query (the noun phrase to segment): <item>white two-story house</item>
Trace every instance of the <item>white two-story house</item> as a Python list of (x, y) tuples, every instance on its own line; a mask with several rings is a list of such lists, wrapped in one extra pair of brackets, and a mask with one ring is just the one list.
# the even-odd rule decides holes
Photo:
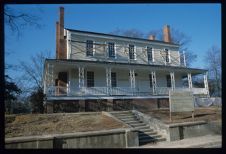
[[(87, 110), (87, 102), (101, 100), (106, 100), (109, 102), (113, 102), (117, 100), (135, 100), (138, 102), (143, 100), (150, 101), (160, 98), (168, 98), (169, 90), (181, 89), (181, 91), (186, 90), (192, 90), (194, 95), (199, 94), (208, 95), (207, 70), (186, 67), (186, 60), (184, 54), (179, 52), (179, 45), (171, 42), (170, 29), (168, 25), (164, 26), (163, 31), (164, 41), (155, 40), (154, 35), (147, 39), (136, 38), (100, 33), (76, 30), (64, 28), (64, 8), (60, 7), (60, 20), (56, 24), (56, 59), (46, 59), (44, 66), (44, 92), (46, 95), (46, 103), (48, 107), (48, 112), (57, 112), (53, 105), (61, 103), (67, 106), (73, 104), (81, 110), (81, 106)], [(203, 74), (204, 88), (194, 88), (192, 82), (192, 76)], [(185, 80), (189, 84), (183, 84)]]

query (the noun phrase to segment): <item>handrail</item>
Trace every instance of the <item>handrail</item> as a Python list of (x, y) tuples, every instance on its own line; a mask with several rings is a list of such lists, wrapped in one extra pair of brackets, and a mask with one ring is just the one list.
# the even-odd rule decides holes
[[(110, 87), (112, 88), (104, 87), (85, 87), (72, 89), (68, 89), (68, 87), (60, 86), (51, 86), (47, 87), (47, 96), (95, 96), (93, 95), (98, 96), (143, 96), (154, 95), (152, 90), (152, 88), (148, 89), (143, 89), (143, 90), (136, 88), (132, 89), (131, 87)], [(185, 91), (192, 90), (193, 92), (193, 94), (207, 94), (207, 90), (204, 88), (194, 88), (190, 89), (186, 87), (176, 87), (175, 90)], [(169, 94), (169, 90), (171, 90), (171, 87), (158, 87), (157, 85), (156, 89), (156, 93), (155, 95), (167, 95)]]

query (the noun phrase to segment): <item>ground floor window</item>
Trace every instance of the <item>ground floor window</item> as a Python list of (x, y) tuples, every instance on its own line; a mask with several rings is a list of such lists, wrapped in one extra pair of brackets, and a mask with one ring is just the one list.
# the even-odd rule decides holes
[(171, 87), (171, 80), (170, 75), (167, 75), (166, 77), (167, 87)]
[(113, 87), (117, 87), (117, 77), (115, 72), (111, 72), (111, 86)]
[(150, 87), (150, 89), (153, 85), (152, 84), (152, 75), (150, 73), (149, 75)]
[(87, 87), (94, 87), (94, 72), (90, 71), (87, 71)]

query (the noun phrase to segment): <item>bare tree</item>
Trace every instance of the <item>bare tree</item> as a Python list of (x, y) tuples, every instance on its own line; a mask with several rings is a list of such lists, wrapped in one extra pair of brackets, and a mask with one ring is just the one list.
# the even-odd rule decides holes
[(22, 78), (21, 76), (21, 81), (25, 81), (22, 83), (26, 82), (25, 86), (26, 85), (28, 89), (43, 89), (43, 69), (44, 63), (46, 58), (51, 58), (51, 52), (49, 51), (44, 51), (37, 53), (29, 58), (32, 60), (28, 63), (23, 61), (20, 62), (20, 69), (23, 73)]
[[(178, 44), (179, 44), (179, 51), (182, 55), (183, 51), (185, 51), (186, 65), (187, 66), (191, 66), (191, 65), (195, 60), (196, 62), (197, 56), (197, 55), (193, 53), (193, 52), (188, 49), (188, 47), (191, 41), (191, 38), (184, 33), (180, 31), (177, 29), (172, 28), (171, 31), (172, 42)], [(149, 31), (147, 37), (150, 35), (155, 35), (158, 40), (163, 40), (163, 34), (161, 29), (157, 30), (155, 30)]]
[(41, 19), (39, 17), (35, 16), (30, 13), (27, 13), (19, 11), (7, 5), (6, 5), (4, 9), (4, 23), (5, 23), (7, 27), (8, 25), (10, 29), (13, 33), (17, 33), (18, 36), (22, 35), (21, 34), (20, 29), (25, 27), (28, 26), (34, 26), (38, 28), (42, 27), (40, 26), (42, 25), (37, 22)]
[(144, 33), (139, 30), (135, 29), (129, 29), (125, 30), (117, 28), (117, 29), (109, 33), (109, 34), (120, 35), (130, 37), (140, 38), (144, 38)]
[(37, 53), (30, 58), (30, 62), (26, 62), (22, 61), (20, 63), (20, 71), (22, 72), (22, 76), (19, 79), (18, 85), (19, 85), (22, 91), (22, 95), (27, 98), (30, 102), (30, 105), (32, 109), (32, 113), (43, 113), (43, 100), (45, 96), (44, 97), (43, 90), (43, 79), (44, 63), (46, 58), (51, 58), (51, 52), (49, 51), (42, 52), (44, 51)]
[(214, 91), (213, 95), (217, 96), (221, 96), (222, 84), (221, 86), (222, 77), (221, 79), (222, 69), (221, 64), (222, 66), (221, 57), (221, 49), (215, 45), (208, 50), (205, 57), (204, 56), (204, 60), (206, 64), (209, 74), (209, 79), (214, 83), (212, 83), (214, 86)]

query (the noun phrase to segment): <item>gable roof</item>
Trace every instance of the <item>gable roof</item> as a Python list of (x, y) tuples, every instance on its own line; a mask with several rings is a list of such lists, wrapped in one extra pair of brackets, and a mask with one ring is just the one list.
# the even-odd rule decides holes
[(115, 37), (129, 39), (133, 39), (143, 41), (155, 42), (160, 43), (172, 45), (179, 46), (179, 44), (174, 43), (170, 43), (158, 40), (152, 40), (141, 38), (132, 37), (117, 35), (102, 33), (95, 32), (85, 31), (72, 29), (66, 28), (64, 29), (74, 32), (84, 33), (88, 34), (87, 33), (89, 34), (102, 35), (106, 36)]

